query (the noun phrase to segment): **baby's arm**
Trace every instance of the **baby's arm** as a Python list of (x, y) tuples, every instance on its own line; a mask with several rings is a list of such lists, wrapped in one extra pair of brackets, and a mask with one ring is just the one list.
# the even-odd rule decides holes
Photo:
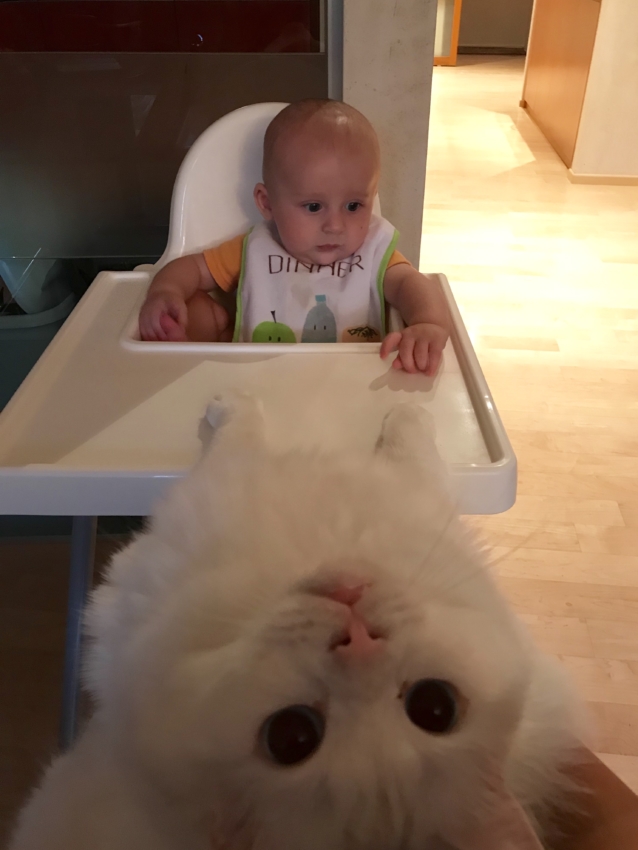
[(216, 285), (202, 253), (182, 256), (170, 262), (156, 274), (150, 286), (144, 303), (140, 311), (139, 324), (141, 339), (148, 341), (175, 341), (186, 340), (186, 330), (188, 322), (188, 312), (187, 303), (199, 292), (207, 292), (213, 290)]
[(437, 279), (423, 275), (406, 262), (391, 266), (387, 271), (384, 280), (384, 292), (387, 302), (398, 310), (407, 327), (403, 331), (388, 334), (383, 341), (381, 348), (381, 357), (385, 359), (393, 350), (398, 350), (398, 355), (393, 364), (394, 368), (412, 373), (421, 371), (430, 376), (436, 374), (441, 360), (442, 353), (450, 333), (450, 319), (446, 301)]

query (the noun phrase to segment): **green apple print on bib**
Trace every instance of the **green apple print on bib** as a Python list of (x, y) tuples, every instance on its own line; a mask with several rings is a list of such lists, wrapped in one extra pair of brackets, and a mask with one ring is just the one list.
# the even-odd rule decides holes
[(292, 329), (286, 325), (276, 321), (276, 315), (275, 311), (270, 311), (273, 318), (273, 322), (262, 322), (255, 327), (252, 336), (252, 342), (259, 343), (296, 343), (296, 338)]
[(337, 340), (337, 332), (335, 316), (326, 304), (326, 295), (316, 295), (315, 299), (317, 303), (309, 312), (306, 318), (301, 339), (301, 343), (335, 343)]

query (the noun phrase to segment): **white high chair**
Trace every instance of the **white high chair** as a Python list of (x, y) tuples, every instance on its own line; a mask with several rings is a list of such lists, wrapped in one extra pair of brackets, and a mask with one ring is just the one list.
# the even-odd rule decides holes
[(418, 400), (432, 412), (440, 454), (449, 463), (461, 513), (494, 513), (506, 510), (515, 502), (516, 461), (445, 277), (438, 276), (452, 315), (453, 332), (437, 379), (397, 372), (379, 359), (377, 344), (142, 343), (138, 337), (137, 316), (154, 270), (175, 257), (210, 246), (246, 230), (258, 217), (252, 198), (253, 185), (261, 179), (261, 149), (266, 126), (284, 104), (256, 104), (226, 115), (203, 133), (186, 156), (177, 177), (172, 204), (168, 245), (157, 265), (128, 272), (104, 272), (99, 275), (0, 417), (0, 514), (72, 515), (73, 527), (62, 732), (63, 746), (69, 743), (75, 731), (80, 657), (81, 615), (91, 577), (96, 515), (147, 515), (166, 487), (194, 463), (202, 449), (197, 430), (210, 398), (236, 388), (258, 393), (264, 400), (269, 440), (276, 446), (316, 443), (348, 449), (374, 445), (384, 415), (397, 401)]
[(257, 223), (260, 217), (253, 198), (254, 185), (262, 180), (261, 168), (263, 140), (266, 128), (275, 115), (285, 107), (286, 103), (260, 103), (241, 108), (226, 115), (209, 127), (196, 141), (185, 158), (177, 175), (172, 198), (168, 240), (166, 248), (155, 268), (160, 268), (169, 261), (185, 254), (197, 252), (244, 232)]

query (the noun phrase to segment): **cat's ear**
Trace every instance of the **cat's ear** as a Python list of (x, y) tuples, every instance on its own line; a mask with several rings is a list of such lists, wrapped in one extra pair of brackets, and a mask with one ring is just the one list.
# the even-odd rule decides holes
[(519, 802), (506, 788), (501, 768), (492, 767), (486, 780), (486, 797), (480, 811), (469, 813), (469, 817), (454, 825), (443, 837), (457, 850), (544, 850), (541, 842), (528, 817)]
[(437, 449), (435, 425), (432, 415), (420, 405), (413, 403), (402, 403), (393, 407), (384, 419), (375, 450), (377, 454), (384, 455), (398, 463), (407, 462), (411, 466), (418, 465), (425, 471), (430, 482), (433, 477), (449, 491), (449, 470)]
[(261, 448), (265, 445), (265, 427), (262, 403), (256, 397), (243, 393), (232, 393), (217, 397), (208, 406), (200, 431), (200, 437), (204, 445), (203, 461), (211, 455), (220, 452), (225, 454), (233, 450), (245, 452)]

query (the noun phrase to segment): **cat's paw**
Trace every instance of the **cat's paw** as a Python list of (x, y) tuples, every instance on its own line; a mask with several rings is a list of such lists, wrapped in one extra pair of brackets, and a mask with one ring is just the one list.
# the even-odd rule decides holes
[(210, 426), (216, 431), (230, 420), (238, 415), (251, 416), (257, 415), (260, 419), (263, 415), (263, 407), (261, 401), (255, 397), (247, 393), (236, 391), (232, 391), (216, 396), (207, 408), (205, 417)]
[(435, 434), (435, 426), (433, 417), (424, 407), (418, 404), (408, 402), (395, 405), (384, 418), (378, 443), (378, 447), (394, 442), (398, 439), (404, 440), (408, 435), (415, 434), (433, 441)]
[(395, 406), (385, 417), (376, 446), (376, 452), (398, 461), (405, 460), (416, 462), (425, 467), (431, 472), (437, 469), (441, 472), (446, 470), (437, 449), (435, 436), (436, 432), (434, 420), (430, 413), (420, 405), (412, 403), (404, 403)]

